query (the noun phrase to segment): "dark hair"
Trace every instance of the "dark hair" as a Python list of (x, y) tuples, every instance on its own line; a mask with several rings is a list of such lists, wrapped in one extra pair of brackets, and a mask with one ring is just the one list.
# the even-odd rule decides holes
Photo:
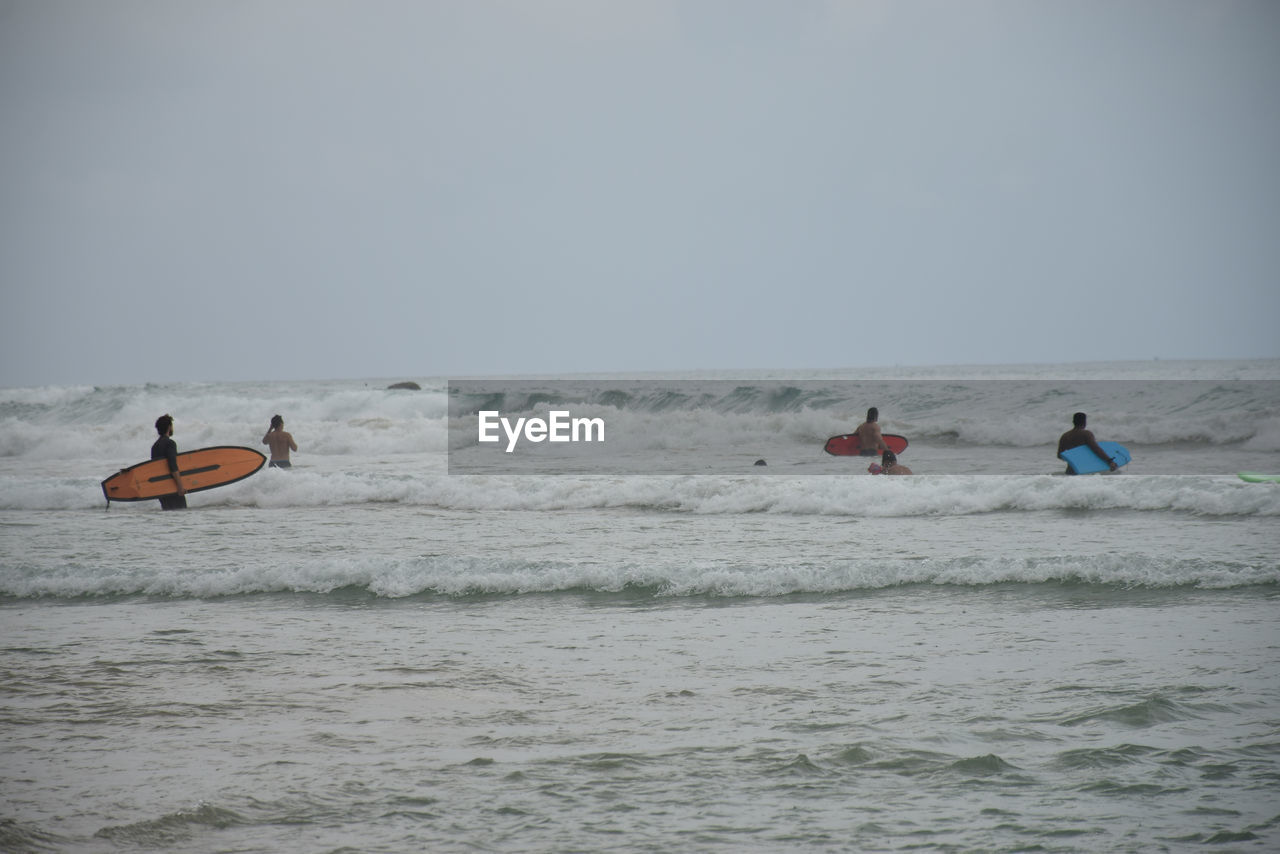
[(282, 416), (277, 414), (272, 417), (270, 424), (270, 428), (275, 429), (282, 428), (284, 423)]
[(887, 467), (896, 464), (896, 455), (891, 451), (885, 450), (882, 455), (882, 466)]
[(869, 423), (871, 421), (876, 421), (878, 418), (878, 408), (874, 407), (868, 408), (866, 419)]
[(1073, 425), (1078, 428), (1083, 428), (1086, 424), (1086, 414), (1083, 412), (1076, 412), (1073, 416)]
[(164, 414), (156, 420), (155, 425), (157, 432), (162, 437), (166, 435), (172, 427), (173, 421), (172, 417), (168, 414)]

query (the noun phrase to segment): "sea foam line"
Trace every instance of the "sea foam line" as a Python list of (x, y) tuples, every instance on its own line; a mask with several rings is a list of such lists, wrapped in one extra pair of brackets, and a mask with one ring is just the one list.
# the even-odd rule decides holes
[[(1241, 482), (1233, 476), (1107, 476), (1072, 478), (1050, 475), (978, 475), (885, 477), (564, 476), (412, 475), (395, 472), (319, 473), (296, 469), (288, 475), (271, 470), (239, 483), (191, 496), (196, 509), (225, 507), (302, 508), (387, 503), (465, 511), (534, 511), (624, 509), (712, 515), (766, 513), (807, 516), (912, 517), (1065, 510), (1173, 512), (1212, 517), (1280, 515), (1280, 488)], [(83, 510), (106, 506), (97, 479), (0, 476), (0, 510)], [(112, 505), (124, 512), (155, 510), (153, 501)]]
[(97, 568), (85, 566), (51, 570), (9, 568), (0, 573), (0, 595), (20, 598), (142, 596), (194, 598), (282, 593), (327, 594), (357, 590), (383, 599), (416, 596), (526, 595), (571, 592), (628, 593), (645, 597), (773, 597), (800, 594), (838, 594), (914, 585), (984, 586), (994, 584), (1082, 584), (1154, 589), (1185, 587), (1219, 589), (1280, 584), (1280, 567), (1235, 562), (1168, 559), (1134, 553), (1094, 556), (1047, 556), (1035, 558), (976, 556), (940, 559), (854, 558), (774, 564), (755, 564), (712, 560), (614, 563), (588, 560), (567, 561), (477, 557), (341, 558), (197, 571), (167, 567)]

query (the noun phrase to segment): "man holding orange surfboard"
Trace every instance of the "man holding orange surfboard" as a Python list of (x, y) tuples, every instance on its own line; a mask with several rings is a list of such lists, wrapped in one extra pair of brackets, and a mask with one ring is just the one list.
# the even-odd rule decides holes
[(151, 460), (167, 459), (169, 470), (177, 488), (177, 493), (173, 495), (163, 496), (158, 499), (163, 510), (187, 509), (186, 491), (181, 479), (177, 455), (177, 446), (172, 438), (173, 430), (173, 418), (166, 414), (158, 418), (155, 425), (159, 437), (151, 449)]

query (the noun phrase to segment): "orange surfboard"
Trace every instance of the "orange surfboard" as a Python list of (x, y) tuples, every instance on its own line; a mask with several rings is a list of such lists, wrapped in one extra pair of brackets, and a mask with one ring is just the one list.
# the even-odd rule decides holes
[[(256, 473), (266, 462), (266, 456), (252, 448), (233, 446), (216, 446), (180, 453), (176, 456), (181, 477), (187, 493), (206, 490), (236, 482)], [(145, 461), (122, 470), (102, 482), (102, 489), (107, 501), (136, 501), (154, 499), (176, 493), (166, 459)]]

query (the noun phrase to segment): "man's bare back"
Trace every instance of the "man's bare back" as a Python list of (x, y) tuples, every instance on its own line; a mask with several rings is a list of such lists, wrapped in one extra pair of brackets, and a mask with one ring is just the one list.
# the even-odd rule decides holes
[(884, 441), (881, 429), (878, 423), (878, 409), (874, 407), (867, 412), (867, 420), (856, 428), (855, 433), (859, 438), (860, 446), (860, 455), (878, 455), (889, 448)]
[(290, 450), (297, 450), (297, 446), (289, 432), (282, 430), (269, 431), (264, 438), (263, 442), (269, 446), (271, 453), (271, 460), (276, 461), (288, 461)]
[(297, 452), (298, 448), (291, 434), (283, 429), (284, 423), (281, 416), (277, 415), (272, 418), (270, 430), (264, 435), (262, 442), (268, 445), (271, 453), (270, 462), (281, 467), (288, 467), (290, 463), (289, 455), (291, 450)]

